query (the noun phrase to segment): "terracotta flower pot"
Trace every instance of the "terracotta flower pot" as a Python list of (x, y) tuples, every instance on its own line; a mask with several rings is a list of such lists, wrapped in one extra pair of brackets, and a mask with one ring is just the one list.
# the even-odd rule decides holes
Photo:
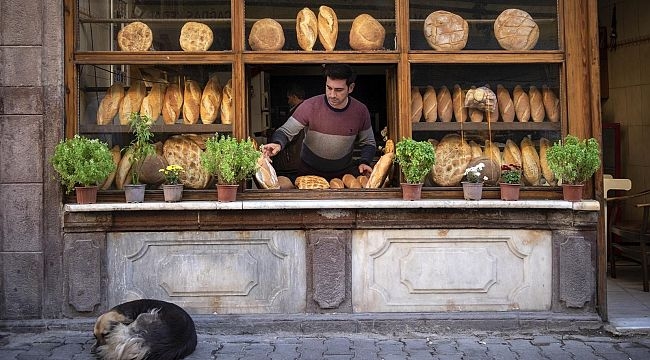
[(236, 200), (236, 196), (239, 186), (240, 185), (217, 184), (217, 198), (219, 202), (231, 202)]
[(563, 193), (563, 197), (565, 201), (580, 201), (582, 200), (582, 196), (584, 184), (562, 184)]
[(92, 204), (96, 203), (98, 188), (98, 186), (82, 186), (78, 187), (75, 187), (76, 200), (78, 204)]
[(401, 185), (403, 200), (407, 200), (409, 201), (416, 200), (420, 200), (421, 198), (421, 191), (423, 184), (421, 183), (418, 184), (404, 183), (399, 184)]
[(464, 198), (466, 200), (480, 200), (482, 197), (482, 191), (483, 183), (462, 182)]
[(145, 184), (128, 184), (124, 186), (125, 198), (127, 203), (140, 203), (144, 201), (145, 189)]
[(165, 184), (164, 186), (163, 184), (163, 190), (164, 198), (165, 202), (177, 202), (181, 201), (183, 193), (183, 184), (177, 184), (169, 185)]
[(520, 191), (520, 184), (499, 183), (500, 188), (501, 200), (508, 201), (515, 201), (519, 199)]

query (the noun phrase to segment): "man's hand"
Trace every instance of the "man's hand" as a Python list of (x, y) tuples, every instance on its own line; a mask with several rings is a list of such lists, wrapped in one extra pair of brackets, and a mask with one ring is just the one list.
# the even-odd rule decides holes
[(373, 169), (368, 165), (366, 164), (359, 164), (358, 169), (361, 175), (363, 175), (370, 176), (372, 172)]
[(281, 145), (274, 143), (270, 143), (262, 146), (263, 155), (269, 157), (275, 156), (281, 149)]

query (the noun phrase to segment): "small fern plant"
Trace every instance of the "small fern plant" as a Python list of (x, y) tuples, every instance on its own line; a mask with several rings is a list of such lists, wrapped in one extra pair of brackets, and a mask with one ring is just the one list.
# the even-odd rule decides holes
[(395, 161), (400, 165), (402, 172), (407, 183), (414, 184), (423, 183), (425, 176), (431, 171), (432, 167), (435, 163), (435, 150), (432, 144), (427, 141), (417, 141), (410, 138), (404, 138), (396, 144), (396, 157)]

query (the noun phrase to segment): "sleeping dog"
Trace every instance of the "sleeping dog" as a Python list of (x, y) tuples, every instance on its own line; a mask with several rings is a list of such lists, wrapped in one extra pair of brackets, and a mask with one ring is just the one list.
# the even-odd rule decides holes
[(94, 334), (96, 341), (93, 351), (101, 360), (179, 360), (192, 353), (196, 349), (197, 337), (194, 322), (187, 312), (177, 305), (167, 302), (150, 299), (143, 299), (119, 304), (99, 317), (94, 327)]

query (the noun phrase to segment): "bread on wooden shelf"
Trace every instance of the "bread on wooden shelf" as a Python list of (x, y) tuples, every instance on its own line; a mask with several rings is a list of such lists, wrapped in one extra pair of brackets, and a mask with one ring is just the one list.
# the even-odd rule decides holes
[(429, 14), (425, 20), (423, 29), (425, 38), (430, 46), (436, 50), (462, 50), (466, 45), (469, 33), (468, 26), (468, 22), (458, 15), (447, 11), (439, 10)]
[(496, 19), (493, 26), (495, 36), (500, 46), (506, 50), (531, 50), (536, 44), (539, 37), (539, 27), (530, 15), (525, 11), (518, 9), (505, 9)]
[(530, 103), (528, 95), (523, 89), (520, 85), (516, 85), (513, 91), (513, 102), (515, 109), (516, 116), (519, 122), (528, 122), (530, 119)]
[(115, 83), (107, 89), (105, 96), (102, 99), (98, 108), (96, 122), (99, 125), (107, 125), (113, 123), (113, 119), (118, 112), (121, 102), (125, 95), (124, 88), (121, 83)]
[(529, 97), (531, 118), (533, 122), (543, 122), (545, 118), (545, 110), (543, 101), (542, 96), (542, 92), (535, 86), (530, 86), (528, 94)]
[(319, 7), (318, 18), (318, 39), (326, 51), (331, 51), (335, 49), (338, 33), (338, 20), (336, 14), (332, 8), (324, 5)]
[(306, 7), (299, 11), (296, 17), (296, 33), (298, 44), (304, 51), (312, 51), (318, 37), (318, 19), (312, 10)]
[(353, 21), (349, 36), (349, 45), (354, 50), (379, 50), (383, 48), (385, 36), (385, 28), (375, 18), (368, 14), (363, 13), (357, 16)]
[(423, 102), (422, 109), (425, 120), (425, 122), (435, 122), (437, 119), (437, 95), (435, 89), (431, 86), (427, 86), (424, 93), (422, 100)]
[(283, 29), (280, 23), (273, 19), (269, 18), (263, 18), (254, 23), (251, 29), (248, 40), (251, 49), (255, 51), (274, 51), (281, 50), (285, 43), (285, 39)]
[(423, 98), (420, 92), (419, 87), (415, 86), (411, 88), (411, 100), (410, 104), (411, 114), (411, 122), (420, 122), (422, 116), (423, 108)]
[(167, 88), (164, 96), (162, 110), (163, 120), (165, 124), (175, 124), (178, 119), (180, 115), (183, 104), (183, 97), (182, 92), (178, 84), (172, 83)]

